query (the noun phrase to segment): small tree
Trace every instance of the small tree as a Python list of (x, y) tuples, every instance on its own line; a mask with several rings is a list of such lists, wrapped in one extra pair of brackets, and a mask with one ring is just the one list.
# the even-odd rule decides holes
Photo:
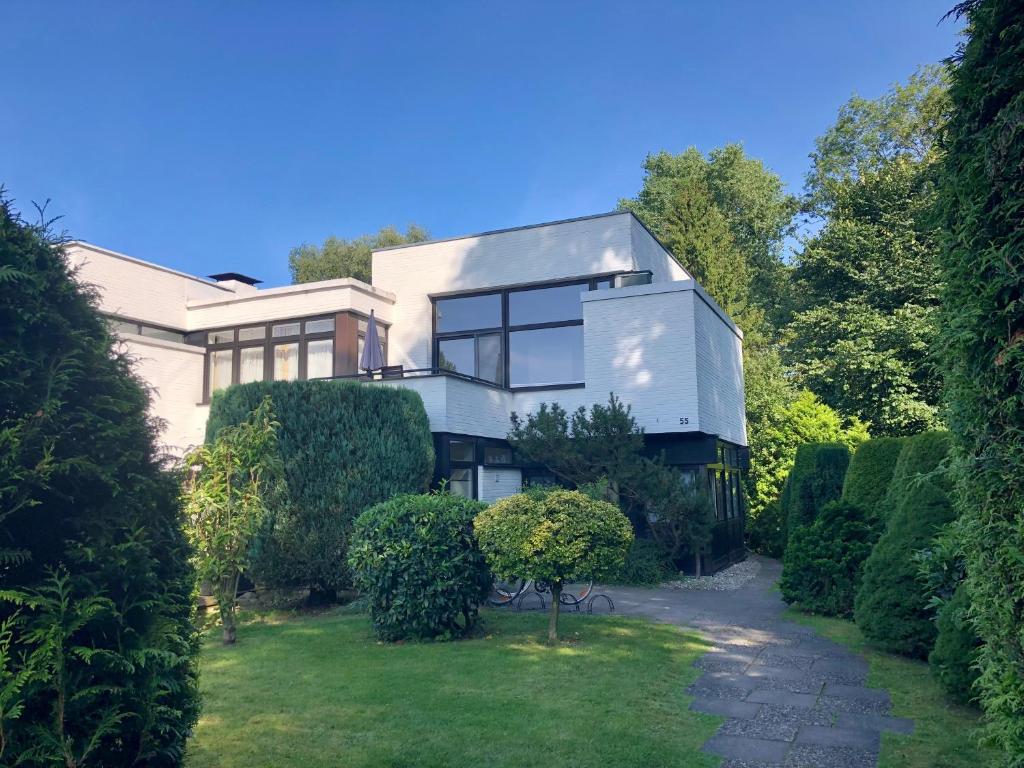
[(223, 428), (212, 443), (202, 445), (187, 456), (185, 462), (189, 474), (183, 495), (187, 535), (194, 549), (193, 559), (199, 579), (210, 583), (217, 599), (225, 644), (233, 644), (236, 638), (235, 604), (239, 578), (249, 565), (251, 545), (272, 505), (272, 497), (280, 493), (282, 469), (277, 449), (276, 422), (269, 396), (241, 424)]
[(479, 514), (474, 521), (476, 538), (493, 572), (501, 578), (528, 578), (548, 583), (552, 592), (548, 633), (549, 643), (558, 641), (557, 625), (563, 584), (575, 578), (603, 576), (621, 567), (633, 538), (632, 528), (626, 517), (612, 504), (592, 498), (577, 491), (555, 490), (546, 493), (518, 494), (504, 498)]
[(639, 494), (643, 501), (647, 516), (647, 521), (653, 537), (667, 552), (671, 561), (675, 562), (687, 552), (694, 556), (696, 576), (701, 576), (701, 551), (710, 542), (714, 521), (713, 506), (707, 493), (698, 487), (685, 485), (681, 480), (679, 472), (654, 462), (647, 461)]

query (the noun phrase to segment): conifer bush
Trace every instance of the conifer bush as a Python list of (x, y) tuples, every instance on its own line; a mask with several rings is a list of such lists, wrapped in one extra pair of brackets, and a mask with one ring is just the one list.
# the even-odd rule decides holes
[(936, 641), (928, 659), (931, 670), (949, 696), (959, 703), (968, 705), (975, 697), (973, 686), (978, 677), (976, 666), (981, 643), (968, 618), (970, 602), (966, 586), (961, 584), (951, 599), (941, 603), (936, 616)]
[(269, 395), (278, 420), (278, 450), (283, 464), (288, 502), (274, 512), (272, 521), (261, 538), (253, 568), (255, 579), (272, 587), (309, 587), (312, 600), (332, 600), (337, 590), (352, 586), (346, 558), (354, 520), (366, 509), (399, 494), (426, 492), (433, 472), (434, 452), (428, 420), (420, 397), (410, 390), (347, 382), (310, 380), (259, 382), (233, 386), (213, 395), (207, 429), (209, 443), (223, 426), (240, 424)]
[(939, 263), (943, 286), (940, 340), (947, 401), (947, 420), (955, 440), (953, 468), (956, 480), (956, 507), (964, 522), (968, 590), (971, 600), (971, 620), (984, 644), (979, 655), (980, 678), (976, 689), (987, 718), (987, 739), (1000, 749), (1006, 766), (1024, 767), (1024, 582), (1024, 350), (1024, 226), (1020, 223), (1024, 206), (1024, 44), (1024, 4), (1019, 0), (959, 2), (955, 12), (966, 17), (968, 38), (950, 70), (952, 112), (944, 138), (944, 166), (940, 181), (940, 206), (944, 231)]
[(885, 519), (884, 504), (899, 456), (904, 444), (904, 438), (885, 437), (868, 440), (859, 445), (851, 457), (844, 483), (842, 495), (843, 500), (860, 507), (865, 511), (868, 521), (880, 524), (883, 528)]
[(929, 606), (928, 589), (921, 577), (915, 554), (928, 547), (943, 526), (955, 518), (949, 493), (949, 478), (941, 465), (949, 449), (949, 434), (944, 432), (926, 432), (908, 439), (901, 453), (898, 466), (887, 498), (894, 508), (884, 532), (865, 563), (863, 579), (855, 601), (855, 621), (865, 636), (890, 651), (918, 658), (926, 658), (935, 641), (936, 629)]
[(488, 595), (491, 584), (490, 572), (473, 535), (473, 518), (486, 507), (482, 503), (445, 493), (400, 496), (367, 509), (356, 520), (349, 560), (357, 587), (366, 598), (376, 634), (383, 640), (450, 638), (462, 636), (472, 628), (478, 617), (478, 608)]
[(791, 537), (797, 529), (812, 522), (826, 503), (838, 499), (842, 493), (844, 479), (850, 459), (848, 447), (839, 443), (808, 443), (798, 447), (794, 466), (784, 485), (780, 502), (787, 526), (787, 536)]
[(116, 348), (91, 292), (76, 282), (60, 241), (51, 238), (45, 227), (24, 224), (0, 191), (0, 546), (0, 765), (178, 766), (183, 762), (186, 739), (198, 716), (199, 700), (194, 659), (198, 647), (190, 597), (194, 579), (181, 526), (177, 477), (166, 471), (156, 448), (157, 426), (148, 416), (148, 395), (125, 355)]
[(783, 599), (805, 611), (832, 616), (846, 617), (852, 613), (856, 591), (860, 583), (864, 565), (877, 536), (863, 508), (844, 500), (836, 500), (825, 505), (814, 522), (795, 531), (791, 537), (785, 552), (782, 575), (779, 584)]

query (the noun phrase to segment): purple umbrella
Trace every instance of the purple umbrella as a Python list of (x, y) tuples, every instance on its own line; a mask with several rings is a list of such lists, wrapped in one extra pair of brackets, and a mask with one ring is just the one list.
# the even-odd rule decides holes
[(375, 318), (374, 310), (371, 310), (362, 353), (360, 360), (359, 367), (367, 372), (381, 369), (384, 363), (382, 351), (382, 347), (379, 340)]

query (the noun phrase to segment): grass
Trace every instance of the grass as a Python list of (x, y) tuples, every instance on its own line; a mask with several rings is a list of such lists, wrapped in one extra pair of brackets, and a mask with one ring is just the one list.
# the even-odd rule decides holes
[(822, 636), (842, 644), (863, 655), (869, 662), (868, 686), (886, 688), (892, 696), (892, 715), (911, 718), (915, 721), (915, 731), (912, 735), (883, 734), (879, 768), (977, 768), (992, 763), (994, 753), (976, 744), (973, 735), (979, 725), (979, 712), (951, 703), (931, 674), (926, 663), (890, 654), (873, 648), (851, 621), (804, 614), (790, 608), (788, 618), (811, 627)]
[(685, 688), (699, 673), (691, 664), (708, 647), (700, 638), (670, 626), (616, 617), (563, 616), (560, 629), (566, 641), (554, 648), (543, 644), (546, 615), (488, 611), (480, 637), (452, 643), (381, 644), (374, 640), (367, 617), (334, 612), (318, 616), (256, 618), (240, 627), (238, 645), (225, 649), (212, 633), (206, 638), (201, 663), (204, 709), (186, 760), (189, 768), (279, 767), (420, 768), (567, 766), (644, 766), (716, 766), (718, 759), (698, 751), (722, 719), (689, 711)]

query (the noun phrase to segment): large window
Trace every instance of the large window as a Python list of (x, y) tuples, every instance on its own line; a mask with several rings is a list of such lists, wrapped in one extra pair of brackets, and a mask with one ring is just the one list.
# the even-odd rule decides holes
[(580, 386), (584, 382), (582, 293), (611, 285), (610, 277), (599, 278), (462, 296), (439, 298), (434, 300), (434, 366), (513, 388)]
[(318, 317), (303, 320), (299, 319), (207, 331), (189, 336), (193, 341), (208, 346), (205, 395), (207, 400), (216, 391), (232, 384), (266, 380), (291, 380), (334, 376), (335, 321), (333, 317)]

